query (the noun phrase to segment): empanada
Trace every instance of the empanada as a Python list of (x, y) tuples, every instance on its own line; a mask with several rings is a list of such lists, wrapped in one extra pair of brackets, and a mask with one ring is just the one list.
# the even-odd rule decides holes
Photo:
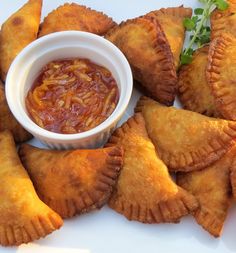
[(96, 11), (86, 7), (86, 6), (79, 5), (75, 3), (70, 4), (66, 3), (50, 13), (48, 15), (44, 20), (40, 27), (39, 37), (55, 32), (73, 30), (84, 31), (94, 33), (99, 35), (103, 35), (111, 28), (117, 24), (109, 17), (101, 12)]
[(106, 34), (106, 38), (115, 44), (126, 56), (132, 68), (134, 78), (141, 83), (148, 93), (151, 96), (158, 101), (167, 105), (172, 105), (177, 91), (177, 78), (174, 63), (174, 59), (169, 45), (164, 33), (156, 19), (149, 17), (141, 17), (123, 22), (118, 26), (112, 29)]
[(122, 214), (129, 220), (135, 220), (146, 223), (176, 222), (183, 216), (194, 210), (198, 207), (198, 203), (194, 197), (175, 184), (172, 180), (164, 163), (159, 158), (152, 143), (147, 134), (144, 120), (141, 114), (137, 114), (131, 118), (122, 126), (114, 132), (107, 145), (110, 146), (117, 145), (122, 145), (124, 149), (124, 165), (119, 178), (116, 189), (109, 202), (110, 207)]
[(227, 0), (227, 2), (229, 5), (229, 6), (226, 10), (222, 11), (216, 8), (212, 13), (211, 16), (210, 21), (211, 19), (211, 40), (212, 40), (220, 36), (222, 35), (220, 34), (227, 32), (227, 33), (231, 33), (232, 35), (236, 36), (236, 1), (234, 0)]
[(77, 214), (84, 213), (96, 208), (101, 208), (108, 200), (116, 183), (123, 162), (122, 155), (123, 153), (121, 147), (115, 147), (103, 149), (91, 150), (82, 150), (60, 151), (44, 150), (25, 144), (20, 147), (20, 157), (32, 180), (39, 196), (43, 201), (64, 218), (72, 217)]
[(61, 227), (63, 222), (59, 215), (52, 210), (39, 199), (36, 193), (27, 173), (23, 167), (18, 156), (13, 138), (9, 131), (0, 132), (0, 213), (0, 244), (4, 246), (11, 246), (29, 242), (43, 237)]
[(8, 70), (11, 64), (14, 59), (20, 52), (26, 46), (37, 38), (40, 20), (41, 16), (42, 0), (29, 0), (24, 6), (8, 18), (2, 25), (0, 35), (0, 68), (1, 78), (5, 81)]
[(193, 212), (193, 214), (197, 222), (205, 229), (214, 236), (216, 237), (220, 236), (227, 214), (231, 201), (232, 197), (229, 173), (232, 166), (232, 162), (236, 154), (236, 149), (234, 146), (229, 152), (225, 154), (222, 158), (203, 170), (186, 173), (177, 173), (177, 184), (179, 185), (192, 194), (198, 199), (199, 203), (199, 208)]
[(208, 61), (208, 54), (209, 46), (206, 46), (196, 50), (193, 56), (193, 59), (191, 63), (187, 65), (182, 65), (179, 72), (178, 83), (178, 92), (179, 98), (184, 108), (185, 109), (204, 114), (208, 116), (219, 117), (219, 113), (217, 111), (215, 107), (213, 95), (211, 94), (211, 90), (207, 82), (206, 77), (206, 69)]
[(0, 131), (6, 130), (10, 130), (12, 133), (16, 142), (23, 142), (28, 140), (32, 138), (32, 135), (27, 132), (16, 120), (12, 114), (8, 106), (5, 95), (4, 85), (3, 85), (0, 80)]
[(178, 7), (162, 8), (160, 10), (152, 11), (145, 15), (150, 16), (156, 18), (157, 20), (160, 24), (163, 30), (170, 45), (171, 50), (173, 54), (176, 68), (180, 67), (179, 66), (179, 60), (185, 38), (185, 28), (183, 24), (183, 20), (186, 18), (190, 18), (192, 15), (192, 9), (190, 8), (185, 8), (182, 6)]
[(191, 171), (201, 169), (220, 159), (231, 147), (235, 143), (236, 137), (236, 122), (234, 122), (212, 118), (193, 112), (172, 107), (166, 107), (147, 97), (142, 97), (139, 101), (136, 108), (136, 112), (142, 112), (145, 120), (148, 133), (155, 146), (160, 157), (171, 171)]
[(212, 91), (216, 108), (225, 119), (236, 120), (236, 38), (229, 34), (223, 34), (211, 42), (209, 52), (207, 70), (206, 74), (208, 83)]

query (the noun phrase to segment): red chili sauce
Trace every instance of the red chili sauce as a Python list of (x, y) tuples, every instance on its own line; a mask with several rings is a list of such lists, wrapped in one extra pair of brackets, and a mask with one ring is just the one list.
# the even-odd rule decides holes
[(53, 61), (47, 64), (42, 70), (29, 91), (26, 98), (26, 105), (29, 115), (36, 124), (45, 129), (53, 132), (67, 134), (73, 134), (83, 132), (92, 129), (107, 119), (112, 113), (116, 107), (119, 99), (119, 92), (117, 84), (110, 71), (104, 67), (98, 65), (87, 59), (66, 59)]

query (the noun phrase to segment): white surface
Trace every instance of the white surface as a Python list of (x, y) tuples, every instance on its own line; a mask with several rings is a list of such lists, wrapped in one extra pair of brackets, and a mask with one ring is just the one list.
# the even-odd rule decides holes
[[(120, 120), (128, 106), (132, 94), (133, 82), (132, 73), (128, 62), (122, 52), (110, 42), (100, 36), (85, 32), (72, 31), (53, 33), (36, 40), (22, 50), (20, 54), (16, 57), (9, 70), (6, 82), (6, 97), (10, 108), (13, 114), (23, 127), (31, 133), (35, 137), (46, 144), (50, 147), (58, 149), (81, 148), (94, 148), (103, 145), (107, 140), (111, 132), (113, 132), (119, 120)], [(68, 58), (72, 57), (87, 58), (102, 66), (110, 70), (118, 85), (120, 95), (118, 104), (111, 116), (95, 128), (85, 132), (74, 134), (61, 134), (48, 131), (35, 124), (28, 115), (25, 105), (25, 97), (41, 69), (48, 63), (53, 60)]]
[[(197, 224), (191, 216), (182, 219), (180, 224), (169, 224), (149, 225), (141, 224), (137, 222), (130, 222), (120, 215), (106, 207), (101, 210), (65, 221), (64, 227), (45, 238), (28, 245), (17, 248), (4, 248), (0, 247), (0, 252), (9, 253), (46, 252), (91, 253), (147, 253), (171, 253), (175, 252), (188, 253), (197, 253), (201, 252), (208, 253), (227, 253), (236, 251), (236, 241), (235, 237), (236, 221), (236, 206), (234, 205), (230, 210), (228, 217), (226, 221), (223, 236), (219, 239), (214, 239)], [(167, 6), (177, 6), (183, 4), (187, 6), (197, 6), (197, 0), (150, 0), (146, 1), (142, 0), (121, 0), (117, 1), (113, 0), (86, 0), (82, 1), (74, 1), (81, 4), (85, 4), (98, 10), (102, 10), (111, 16), (118, 22), (124, 19), (131, 18), (145, 13), (151, 10)], [(2, 23), (8, 16), (25, 2), (24, 0), (1, 0), (1, 8), (0, 23)], [(51, 10), (60, 4), (65, 2), (62, 0), (44, 0), (43, 15), (47, 14)], [(132, 113), (134, 104), (137, 99), (137, 91), (134, 91), (133, 97), (127, 112), (125, 119)], [(32, 143), (39, 145), (37, 141), (33, 139)]]

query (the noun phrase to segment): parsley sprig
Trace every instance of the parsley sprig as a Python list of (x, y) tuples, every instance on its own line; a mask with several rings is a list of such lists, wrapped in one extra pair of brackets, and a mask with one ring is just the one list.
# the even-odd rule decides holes
[(193, 52), (194, 52), (196, 48), (199, 48), (210, 41), (210, 29), (209, 24), (208, 26), (210, 16), (212, 12), (216, 7), (220, 10), (226, 10), (228, 7), (228, 3), (224, 0), (198, 0), (203, 4), (203, 8), (196, 8), (194, 11), (194, 15), (190, 18), (185, 18), (183, 23), (187, 31), (191, 32), (189, 45), (184, 49), (181, 55), (180, 60), (181, 64), (187, 64), (191, 63), (192, 59)]

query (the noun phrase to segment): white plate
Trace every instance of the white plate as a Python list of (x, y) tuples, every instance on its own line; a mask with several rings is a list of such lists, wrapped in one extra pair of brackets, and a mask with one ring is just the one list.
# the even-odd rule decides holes
[[(137, 253), (141, 252), (154, 253), (168, 253), (179, 252), (183, 253), (206, 252), (222, 253), (235, 252), (236, 248), (235, 232), (236, 226), (236, 208), (235, 206), (230, 209), (230, 211), (226, 221), (223, 234), (220, 239), (214, 239), (197, 224), (191, 216), (183, 218), (179, 224), (169, 224), (149, 225), (129, 221), (121, 215), (106, 207), (101, 210), (66, 220), (63, 227), (45, 238), (29, 244), (18, 247), (8, 248), (0, 247), (0, 253), (13, 253), (32, 252), (36, 253), (40, 252), (67, 253), (128, 253), (133, 252)], [(114, 18), (117, 22), (144, 14), (149, 11), (163, 7), (184, 5), (194, 7), (198, 6), (197, 0), (151, 0), (147, 1), (141, 0), (84, 0), (78, 1), (74, 0), (80, 4), (83, 4), (104, 12)], [(1, 0), (0, 20), (0, 24), (11, 14), (26, 2), (26, 0)], [(53, 9), (65, 2), (64, 0), (44, 0), (43, 15), (44, 16)], [(133, 96), (126, 114), (123, 119), (124, 122), (133, 112), (133, 108), (139, 95), (135, 89)], [(36, 139), (30, 142), (40, 146)]]

